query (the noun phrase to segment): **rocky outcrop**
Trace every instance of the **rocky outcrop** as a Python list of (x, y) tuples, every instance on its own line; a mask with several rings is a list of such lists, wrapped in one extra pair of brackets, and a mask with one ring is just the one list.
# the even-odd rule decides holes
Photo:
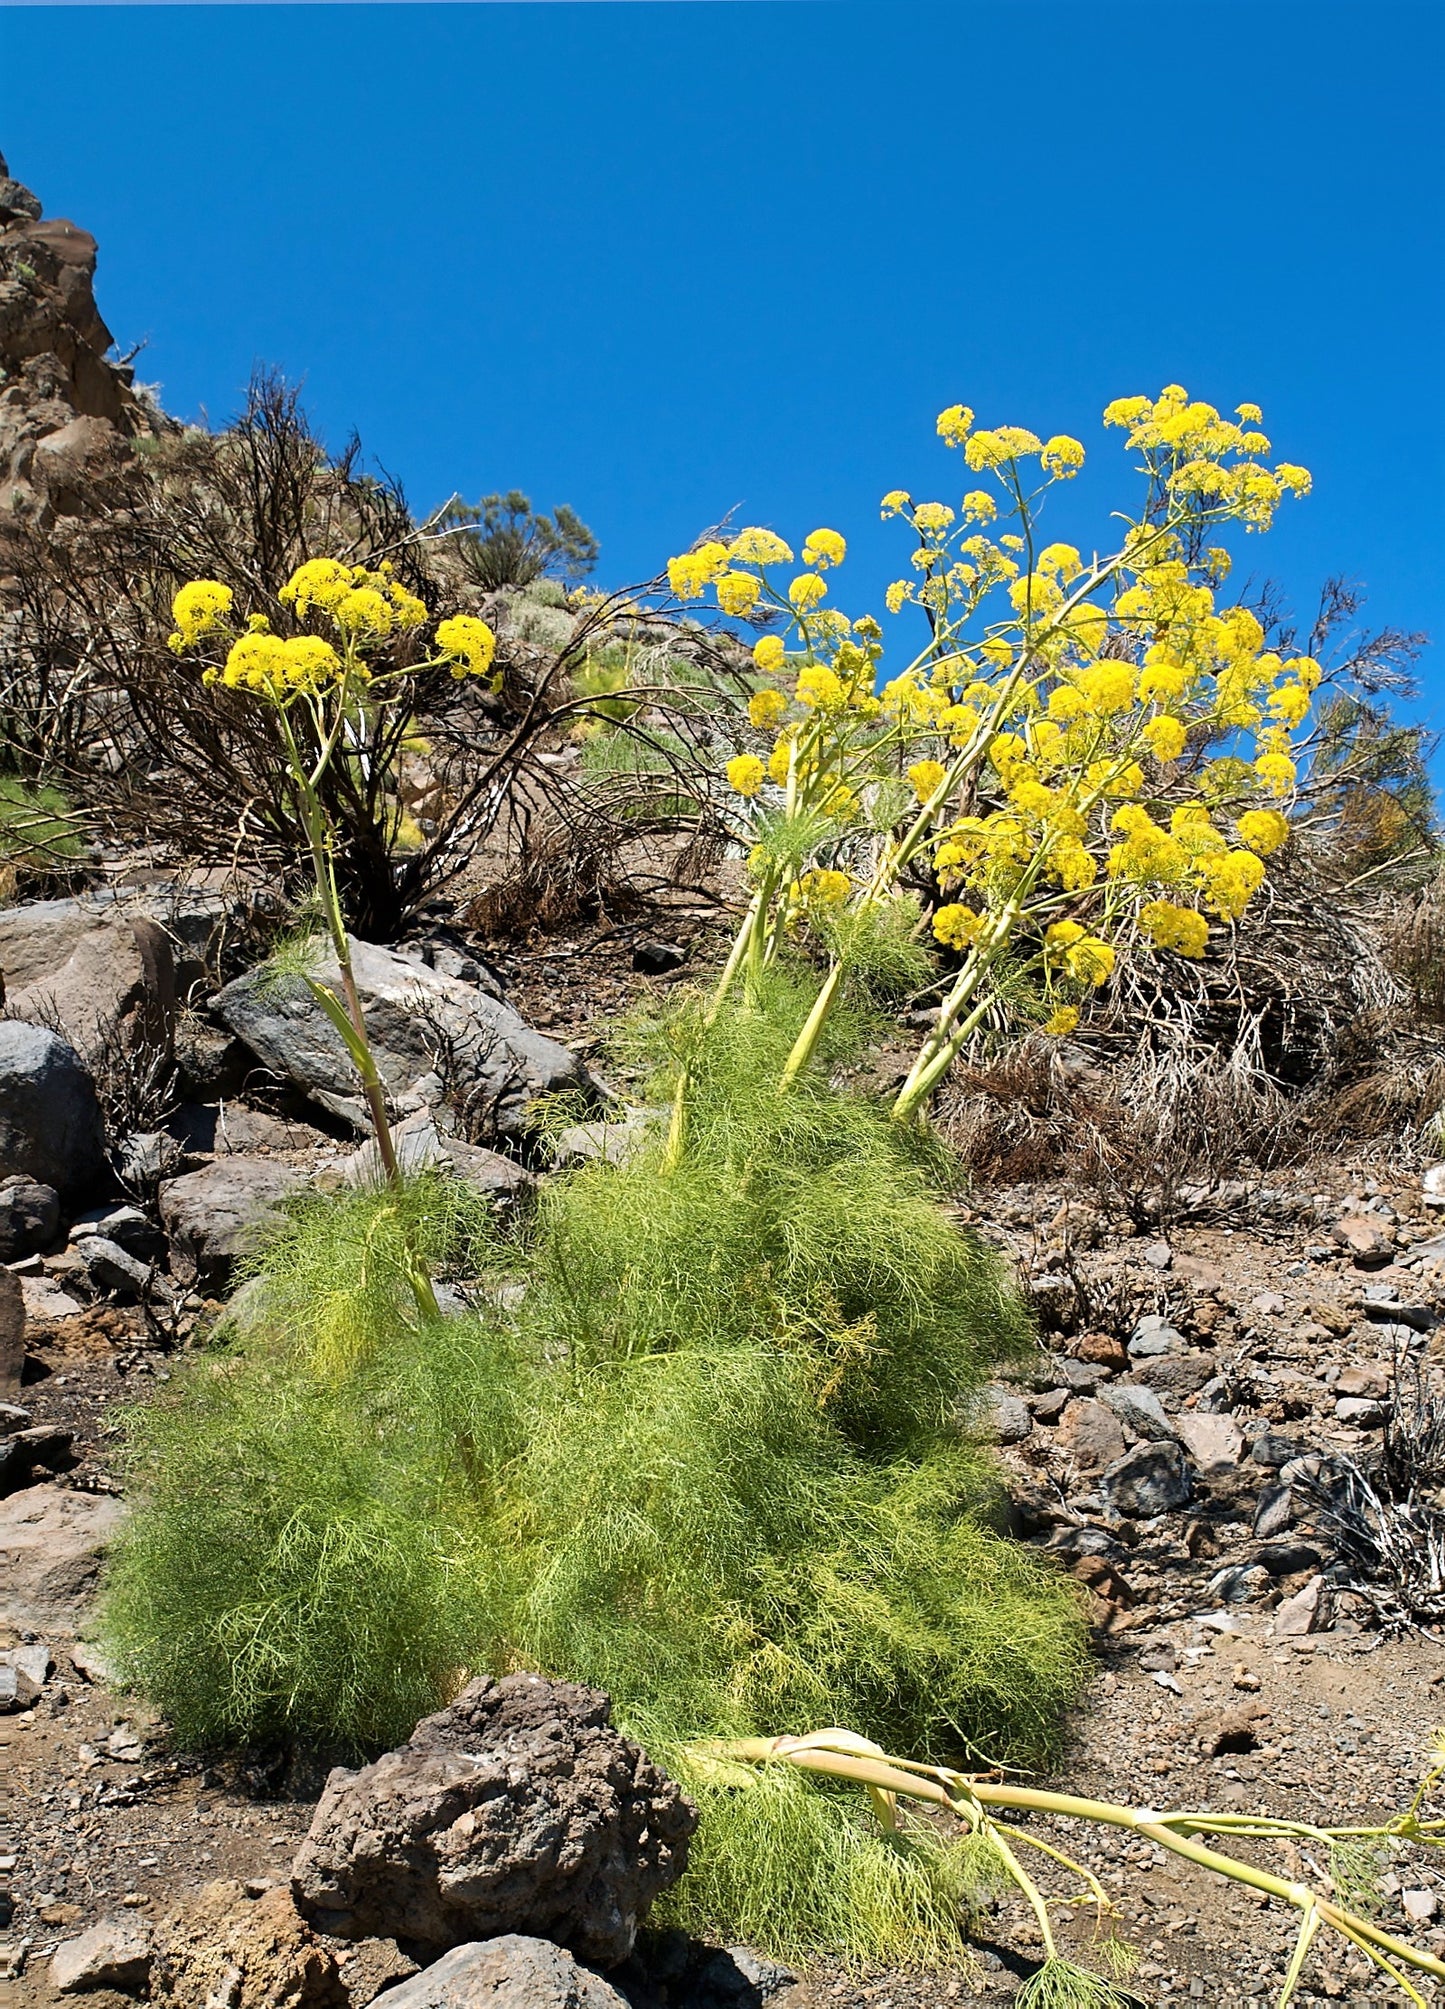
[(297, 1904), (319, 1929), (345, 1936), (381, 1935), (440, 1950), (511, 1932), (549, 1937), (603, 1968), (626, 1960), (650, 1903), (682, 1874), (696, 1817), (692, 1806), (640, 1748), (611, 1726), (608, 1697), (584, 1687), (517, 1674), (498, 1681), (478, 1679), (448, 1708), (421, 1722), (407, 1744), (358, 1771), (334, 1770), (292, 1869)]
[(65, 219), (45, 219), (38, 198), (11, 176), (0, 156), (0, 516), (34, 521), (43, 531), (60, 516), (80, 514), (90, 508), (97, 486), (126, 462), (135, 436), (162, 431), (167, 422), (135, 389), (129, 367), (106, 360), (113, 339), (97, 308), (93, 288), (97, 251), (94, 238)]

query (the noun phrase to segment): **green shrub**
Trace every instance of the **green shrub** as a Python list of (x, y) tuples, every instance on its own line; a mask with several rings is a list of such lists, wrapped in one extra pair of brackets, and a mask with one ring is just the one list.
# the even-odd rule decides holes
[[(996, 1481), (965, 1420), (986, 1372), (1031, 1342), (1000, 1265), (949, 1220), (919, 1145), (815, 1069), (783, 1096), (774, 1085), (808, 998), (782, 974), (703, 1034), (684, 1016), (660, 1035), (689, 1053), (688, 1150), (669, 1171), (661, 1137), (623, 1165), (590, 1165), (551, 1184), (523, 1241), (483, 1244), (459, 1190), (422, 1181), (403, 1192), (318, 1199), (295, 1211), (265, 1256), (224, 1347), (196, 1363), (131, 1427), (136, 1504), (111, 1573), (107, 1627), (123, 1666), (191, 1740), (251, 1738), (284, 1730), (363, 1747), (396, 1735), (473, 1670), (521, 1664), (607, 1688), (621, 1722), (682, 1773), (706, 1809), (693, 1864), (667, 1915), (792, 1955), (824, 1945), (863, 1959), (935, 1959), (958, 1911), (960, 1859), (927, 1835), (882, 1836), (844, 1795), (804, 1780), (715, 1778), (693, 1748), (699, 1739), (846, 1725), (916, 1756), (1027, 1764), (1048, 1752), (1083, 1668), (1083, 1629), (1072, 1587), (991, 1525)], [(498, 1310), (418, 1327), (410, 1307), (405, 1258), (423, 1243), (432, 1263), (473, 1247)], [(842, 1011), (829, 1022), (827, 1065), (841, 1063), (858, 1032)]]
[[(126, 1419), (133, 1509), (110, 1563), (103, 1626), (122, 1673), (164, 1709), (183, 1743), (204, 1746), (292, 1736), (360, 1751), (401, 1737), (504, 1638), (512, 1598), (505, 1555), (488, 1533), (498, 1473), (523, 1439), (530, 1379), (505, 1334), (466, 1316), (420, 1325), (406, 1280), (398, 1195), (388, 1192), (309, 1200), (281, 1229), (217, 1345), (181, 1369), (159, 1398)], [(452, 1190), (424, 1179), (404, 1196), (406, 1214), (431, 1219), (431, 1255), (444, 1248), (437, 1222), (457, 1223)]]

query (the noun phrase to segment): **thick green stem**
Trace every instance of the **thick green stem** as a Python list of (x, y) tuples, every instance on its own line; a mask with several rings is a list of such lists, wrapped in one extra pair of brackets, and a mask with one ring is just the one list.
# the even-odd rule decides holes
[[(335, 733), (323, 741), (321, 761), (315, 771), (308, 771), (283, 710), (280, 715), (312, 861), (317, 890), (339, 968), (345, 1011), (355, 1037), (348, 1045), (370, 1116), (379, 1156), (387, 1181), (396, 1189), (404, 1184), (386, 1107), (385, 1090), (372, 1052), (354, 972), (350, 945), (334, 871), (329, 826), (317, 785), (338, 739)], [(413, 1296), (424, 1317), (439, 1318), (440, 1309), (428, 1268), (409, 1250), (408, 1275)]]

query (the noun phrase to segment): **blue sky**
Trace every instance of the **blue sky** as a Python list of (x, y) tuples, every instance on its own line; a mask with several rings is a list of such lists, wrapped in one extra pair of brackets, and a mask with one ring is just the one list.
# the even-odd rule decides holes
[(1445, 635), (1445, 323), (1441, 312), (1445, 9), (1397, 0), (1149, 0), (954, 0), (954, 4), (566, 4), (0, 7), (0, 141), (14, 173), (101, 240), (100, 301), (120, 345), (148, 340), (139, 368), (177, 413), (225, 418), (258, 359), (301, 379), (321, 432), (338, 443), (353, 426), (418, 506), (499, 486), (573, 504), (601, 537), (606, 584), (641, 578), (729, 509), (799, 537), (820, 521), (846, 532), (853, 546), (838, 603), (860, 613), (901, 568), (901, 532), (878, 524), (877, 497), (892, 486), (949, 495), (963, 472), (931, 435), (937, 409), (961, 398), (988, 422), (1078, 433), (1092, 458), (1050, 528), (1087, 545), (1108, 540), (1107, 512), (1132, 496), (1116, 436), (1098, 431), (1106, 399), (1176, 380), (1222, 406), (1257, 399), (1279, 455), (1312, 467), (1317, 491), (1245, 554), (1305, 608), (1324, 574), (1343, 571), (1368, 586), (1373, 619)]

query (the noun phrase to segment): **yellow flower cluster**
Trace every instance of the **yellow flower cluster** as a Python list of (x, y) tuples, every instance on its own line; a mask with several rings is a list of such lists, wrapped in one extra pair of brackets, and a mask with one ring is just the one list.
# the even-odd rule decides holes
[(487, 677), (493, 669), (496, 646), (495, 634), (487, 623), (473, 616), (457, 615), (439, 622), (436, 632), (436, 642), (443, 655), (449, 658), (452, 676), (459, 680), (468, 675)]
[(335, 648), (323, 638), (306, 635), (285, 639), (260, 629), (241, 635), (230, 647), (224, 666), (203, 671), (204, 682), (284, 700), (299, 694), (316, 694), (339, 681), (343, 673), (343, 663)]
[(1051, 925), (1046, 929), (1044, 938), (1046, 954), (1060, 963), (1069, 977), (1096, 987), (1102, 986), (1113, 972), (1116, 958), (1114, 947), (1101, 937), (1090, 934), (1083, 924), (1073, 920), (1064, 920)]
[[(899, 817), (892, 842), (910, 859), (929, 846), (943, 902), (931, 919), (934, 938), (964, 959), (964, 989), (1003, 956), (1036, 970), (1049, 1032), (1061, 1038), (1078, 1023), (1078, 998), (1110, 980), (1120, 939), (1195, 958), (1207, 953), (1212, 922), (1236, 923), (1265, 881), (1265, 861), (1289, 841), (1299, 732), (1322, 674), (1313, 660), (1272, 649), (1258, 616), (1223, 599), (1230, 554), (1201, 533), (1223, 523), (1263, 529), (1283, 496), (1308, 492), (1305, 470), (1264, 461), (1271, 448), (1256, 406), (1225, 417), (1174, 385), (1155, 398), (1119, 400), (1105, 414), (1144, 462), (1148, 499), (1114, 553), (1087, 559), (1073, 543), (1037, 543), (1037, 483), (1073, 479), (1086, 460), (1080, 440), (1008, 425), (980, 430), (963, 404), (938, 413), (937, 437), (994, 481), (947, 502), (892, 489), (881, 500), (883, 517), (900, 516), (916, 534), (909, 572), (884, 594), (891, 613), (916, 604), (928, 616), (928, 635), (910, 668), (882, 680), (879, 625), (824, 608), (825, 573), (847, 555), (841, 534), (818, 528), (801, 543), (802, 573), (773, 583), (763, 568), (792, 562), (792, 550), (771, 532), (753, 529), (672, 560), (668, 576), (684, 598), (714, 586), (723, 612), (783, 614), (789, 629), (757, 641), (752, 658), (760, 677), (780, 679), (748, 696), (747, 726), (762, 738), (727, 762), (728, 785), (745, 799), (786, 786), (789, 815), (818, 816), (826, 834), (868, 805), (872, 822), (895, 813), (900, 772), (917, 806)], [(815, 857), (776, 893), (790, 913), (854, 897), (853, 881)], [(772, 849), (765, 846), (754, 866), (764, 886)]]
[(1129, 448), (1143, 450), (1149, 470), (1170, 493), (1244, 522), (1246, 529), (1267, 529), (1284, 494), (1302, 497), (1311, 491), (1309, 471), (1292, 463), (1279, 463), (1271, 470), (1256, 457), (1270, 452), (1270, 440), (1257, 429), (1262, 416), (1257, 405), (1244, 404), (1236, 408), (1236, 421), (1224, 418), (1213, 406), (1191, 398), (1181, 385), (1166, 386), (1155, 399), (1139, 396), (1115, 400), (1104, 409), (1104, 424), (1125, 429)]
[(199, 641), (227, 624), (232, 610), (234, 596), (231, 588), (218, 581), (202, 579), (183, 584), (173, 599), (172, 610), (177, 629), (168, 637), (168, 645), (177, 655), (191, 649)]
[(1196, 958), (1204, 955), (1208, 942), (1208, 921), (1198, 911), (1163, 900), (1145, 902), (1140, 908), (1138, 918), (1141, 931), (1154, 947), (1172, 950), (1187, 957)]
[(727, 762), (726, 773), (729, 786), (738, 794), (746, 798), (757, 797), (768, 774), (763, 762), (756, 755), (742, 753)]
[(360, 566), (351, 567), (331, 558), (306, 560), (280, 590), (279, 599), (302, 619), (317, 610), (329, 616), (343, 633), (361, 644), (384, 640), (394, 628), (404, 630), (419, 628), (428, 619), (425, 603), (396, 580), (389, 562), (372, 571)]

